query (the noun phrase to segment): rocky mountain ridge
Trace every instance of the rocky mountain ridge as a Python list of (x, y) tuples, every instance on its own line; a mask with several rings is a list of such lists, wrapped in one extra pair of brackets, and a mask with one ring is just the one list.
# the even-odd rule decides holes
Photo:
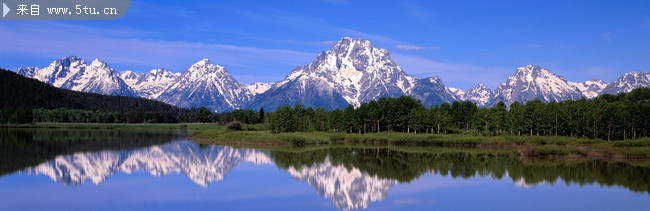
[(350, 104), (354, 106), (383, 97), (398, 97), (404, 95), (411, 95), (428, 106), (448, 102), (469, 100), (480, 106), (490, 106), (500, 101), (504, 102), (508, 105), (515, 101), (526, 102), (537, 98), (545, 102), (593, 98), (604, 93), (615, 94), (650, 85), (650, 72), (629, 72), (610, 84), (595, 78), (585, 82), (571, 82), (543, 68), (530, 65), (517, 68), (514, 75), (510, 76), (493, 91), (481, 83), (466, 91), (459, 88), (447, 87), (438, 76), (423, 78), (410, 76), (395, 63), (386, 49), (373, 47), (369, 41), (345, 37), (338, 41), (332, 50), (321, 52), (311, 63), (301, 67), (297, 67), (281, 81), (274, 83), (256, 83), (245, 85), (236, 80), (224, 67), (204, 59), (194, 64), (181, 73), (174, 73), (161, 67), (139, 75), (132, 71), (118, 72), (99, 59), (94, 59), (89, 65), (79, 57), (71, 56), (54, 61), (49, 66), (41, 68), (30, 67), (17, 69), (18, 74), (36, 79), (60, 88), (110, 95), (137, 96), (161, 101), (182, 107), (207, 107), (216, 112), (228, 111), (240, 108), (264, 109), (270, 112), (281, 105), (293, 105), (301, 103), (307, 106), (324, 107), (329, 110), (337, 108), (341, 109)]

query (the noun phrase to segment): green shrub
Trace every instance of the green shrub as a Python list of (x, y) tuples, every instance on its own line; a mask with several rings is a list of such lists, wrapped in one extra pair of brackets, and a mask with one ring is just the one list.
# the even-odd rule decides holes
[(236, 120), (227, 124), (226, 127), (227, 130), (237, 131), (241, 131), (243, 127), (244, 124), (241, 122)]
[(531, 154), (539, 156), (560, 155), (566, 155), (570, 154), (570, 150), (569, 149), (551, 145), (544, 145), (546, 146), (538, 147), (534, 148), (532, 151), (533, 153)]

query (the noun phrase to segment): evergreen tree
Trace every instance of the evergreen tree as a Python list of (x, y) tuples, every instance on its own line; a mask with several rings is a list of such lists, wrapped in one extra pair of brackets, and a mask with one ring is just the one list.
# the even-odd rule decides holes
[[(196, 117), (199, 122), (205, 123), (210, 122), (211, 118), (211, 114), (210, 110), (205, 107), (201, 107), (196, 110)], [(136, 118), (138, 117), (133, 117)], [(134, 115), (136, 115), (135, 113)]]
[(259, 114), (259, 123), (264, 123), (265, 118), (265, 114), (264, 109), (263, 107), (260, 107)]

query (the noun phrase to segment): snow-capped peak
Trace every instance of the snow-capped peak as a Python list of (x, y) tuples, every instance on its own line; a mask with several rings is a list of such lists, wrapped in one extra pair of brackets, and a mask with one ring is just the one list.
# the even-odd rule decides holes
[(616, 80), (608, 85), (602, 90), (600, 94), (606, 93), (611, 94), (617, 94), (623, 92), (629, 92), (636, 88), (643, 87), (650, 87), (650, 72), (629, 72), (620, 77)]
[(591, 80), (584, 82), (580, 83), (576, 82), (568, 82), (577, 88), (585, 97), (590, 99), (596, 97), (600, 91), (601, 91), (609, 84), (601, 80), (595, 79), (591, 79)]
[(41, 69), (24, 70), (19, 72), (25, 76), (37, 79), (51, 85), (65, 89), (111, 95), (134, 96), (133, 90), (120, 78), (120, 74), (105, 63), (98, 59), (94, 59), (89, 66), (86, 62), (80, 58), (75, 56), (68, 56), (50, 63), (50, 65)]
[(452, 87), (448, 87), (448, 88), (455, 97), (459, 100), (464, 101), (465, 91), (463, 89), (459, 88)]
[(96, 58), (91, 62), (90, 66), (105, 67), (109, 66), (103, 61), (98, 58)]
[(22, 75), (26, 77), (33, 78), (35, 73), (39, 70), (37, 67), (28, 67), (22, 68), (24, 67), (20, 67), (15, 71), (20, 75)]
[(252, 95), (248, 89), (229, 74), (223, 66), (212, 64), (208, 59), (204, 59), (191, 66), (180, 75), (179, 78), (168, 86), (159, 94), (154, 98), (164, 102), (183, 107), (199, 107), (204, 106), (219, 112), (232, 110), (238, 108), (243, 108), (246, 104), (251, 99)]
[(146, 77), (141, 79), (143, 81), (156, 81), (174, 79), (178, 76), (181, 75), (177, 73), (175, 74), (170, 71), (163, 68), (158, 68), (160, 69), (154, 69), (142, 75)]
[(354, 56), (360, 54), (370, 54), (374, 47), (372, 45), (369, 41), (361, 39), (354, 39), (346, 37), (338, 41), (336, 45), (334, 46), (333, 51), (334, 52), (341, 55), (343, 57), (347, 57)]
[(547, 75), (552, 74), (551, 72), (546, 69), (540, 67), (538, 66), (528, 65), (526, 66), (517, 68), (517, 70), (515, 76), (519, 77), (520, 79), (524, 79), (524, 81), (531, 82), (534, 80), (534, 77)]
[(486, 85), (480, 84), (478, 84), (466, 91), (463, 100), (468, 100), (474, 102), (479, 106), (486, 106), (492, 95), (492, 91)]
[(500, 101), (504, 102), (508, 105), (515, 101), (526, 102), (537, 98), (545, 102), (566, 100), (571, 99), (575, 100), (582, 97), (582, 93), (572, 84), (566, 81), (563, 77), (555, 75), (548, 70), (537, 66), (528, 65), (523, 67), (517, 68), (515, 75), (509, 76), (506, 82), (500, 85), (494, 92), (488, 105), (492, 105)]
[(208, 59), (203, 59), (199, 61), (192, 65), (192, 67), (205, 67), (213, 65), (211, 61)]
[(51, 63), (50, 63), (49, 67), (62, 66), (69, 66), (74, 63), (85, 64), (85, 61), (80, 58), (81, 57), (72, 56), (68, 56), (66, 57), (61, 58), (63, 59), (56, 60)]
[(272, 87), (273, 85), (273, 83), (267, 83), (257, 82), (255, 83), (254, 83), (247, 85), (248, 90), (254, 95), (260, 94), (266, 91)]
[(362, 39), (354, 39), (347, 37), (338, 41), (332, 50), (321, 52), (310, 64), (294, 69), (284, 80), (277, 83), (264, 94), (257, 98), (251, 107), (257, 109), (262, 106), (271, 110), (280, 105), (288, 104), (303, 103), (307, 106), (322, 106), (328, 109), (341, 108), (351, 104), (358, 107), (361, 103), (387, 96), (396, 97), (410, 93), (418, 78), (412, 77), (403, 72), (390, 58), (388, 52), (384, 49), (378, 49), (372, 46), (370, 42)]
[[(131, 85), (133, 89), (137, 91), (138, 95), (144, 97), (152, 99), (158, 97), (165, 88), (170, 84), (174, 82), (179, 78), (180, 74), (171, 72), (163, 68), (158, 69), (154, 69), (140, 75), (137, 78)], [(127, 83), (132, 80), (123, 78)]]
[(438, 76), (432, 76), (434, 77), (429, 77), (428, 80), (432, 83), (442, 83), (442, 82)]
[(194, 64), (189, 68), (185, 71), (192, 72), (200, 72), (203, 74), (208, 74), (220, 71), (226, 72), (225, 68), (217, 64), (213, 64), (209, 59), (202, 59)]
[(453, 91), (451, 92), (458, 96), (462, 96), (466, 93), (465, 92), (462, 88), (448, 87), (450, 91)]
[(531, 71), (540, 70), (544, 69), (538, 66), (532, 65), (527, 65), (525, 66), (524, 66), (517, 68), (516, 75), (527, 74), (529, 74), (533, 72)]
[(130, 70), (128, 70), (119, 73), (120, 78), (125, 81), (128, 85), (133, 87), (136, 82), (137, 82), (138, 78), (138, 74)]

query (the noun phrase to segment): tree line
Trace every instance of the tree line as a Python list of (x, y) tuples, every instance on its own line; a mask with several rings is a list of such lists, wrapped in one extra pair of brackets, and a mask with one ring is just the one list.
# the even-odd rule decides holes
[(375, 101), (365, 102), (356, 108), (350, 105), (343, 109), (328, 111), (321, 107), (313, 108), (298, 104), (292, 107), (287, 105), (279, 107), (265, 123), (272, 132), (302, 132), (313, 131), (359, 133), (372, 133), (388, 131), (411, 133), (459, 133), (483, 135), (487, 136), (506, 135), (570, 136), (614, 140), (636, 139), (647, 137), (650, 130), (649, 114), (650, 110), (650, 88), (638, 88), (629, 93), (623, 93), (616, 95), (604, 94), (591, 100), (585, 99), (545, 103), (536, 99), (526, 103), (514, 102), (509, 107), (500, 102), (491, 107), (477, 107), (475, 103), (469, 101), (448, 103), (427, 107), (419, 101), (409, 96), (403, 96), (396, 98), (381, 98)]
[[(174, 113), (166, 111), (117, 111), (95, 110), (71, 109), (67, 108), (47, 109), (41, 108), (33, 109), (22, 106), (17, 108), (6, 107), (0, 109), (0, 124), (17, 124), (40, 123), (131, 123), (158, 123), (207, 122), (200, 118), (207, 108), (190, 108), (187, 112), (181, 113), (179, 119), (179, 113)], [(208, 115), (212, 115), (208, 109)]]

